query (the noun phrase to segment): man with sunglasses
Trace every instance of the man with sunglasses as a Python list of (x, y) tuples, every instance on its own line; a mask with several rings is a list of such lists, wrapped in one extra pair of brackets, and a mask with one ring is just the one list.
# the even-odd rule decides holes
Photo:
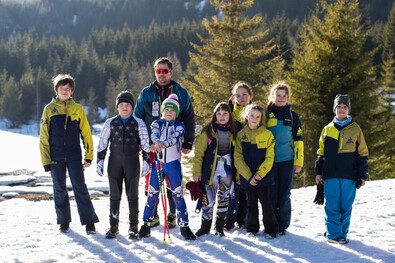
[[(154, 64), (154, 71), (156, 80), (142, 90), (138, 98), (134, 111), (134, 115), (144, 121), (147, 127), (149, 134), (151, 134), (150, 126), (153, 121), (160, 119), (161, 115), (160, 109), (164, 100), (169, 97), (170, 94), (176, 94), (179, 99), (179, 113), (177, 120), (183, 123), (185, 127), (184, 139), (182, 146), (182, 153), (187, 154), (191, 151), (195, 136), (195, 116), (190, 96), (185, 88), (175, 81), (171, 79), (172, 75), (173, 65), (169, 58), (165, 57), (161, 57), (156, 60)], [(170, 229), (176, 227), (176, 207), (170, 189), (167, 190), (167, 195), (169, 202), (170, 211), (167, 218)], [(157, 209), (155, 209), (155, 215), (154, 222), (152, 222), (151, 226), (155, 226), (159, 225), (159, 218), (157, 214)], [(149, 186), (149, 173), (146, 176), (146, 194)], [(153, 154), (150, 159), (151, 165), (154, 159)]]

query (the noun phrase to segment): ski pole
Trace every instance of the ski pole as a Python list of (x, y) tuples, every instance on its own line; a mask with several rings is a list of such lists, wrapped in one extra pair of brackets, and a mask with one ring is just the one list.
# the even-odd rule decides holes
[(164, 213), (164, 233), (163, 244), (166, 244), (166, 232), (168, 235), (169, 242), (171, 242), (170, 231), (168, 226), (167, 215), (167, 206), (166, 193), (164, 183), (163, 165), (162, 158), (162, 153), (160, 152), (161, 153), (157, 153), (157, 158), (156, 167), (158, 175), (160, 190), (161, 200)]

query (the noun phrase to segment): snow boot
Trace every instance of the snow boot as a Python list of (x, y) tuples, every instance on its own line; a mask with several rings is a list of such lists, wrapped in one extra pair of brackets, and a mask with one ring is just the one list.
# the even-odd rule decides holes
[(65, 233), (71, 232), (70, 231), (69, 222), (65, 223), (60, 224), (60, 229), (59, 227), (60, 232)]
[(212, 220), (202, 220), (201, 228), (196, 232), (196, 236), (201, 237), (199, 236), (205, 235), (210, 233), (211, 226), (212, 224)]
[(128, 231), (129, 235), (129, 239), (135, 239), (139, 238), (138, 231), (139, 233), (138, 229), (138, 225), (130, 224), (129, 227)]
[(227, 222), (226, 224), (225, 222), (224, 228), (229, 231), (230, 230), (232, 230), (235, 226), (235, 224), (233, 223)]
[(328, 239), (327, 240), (328, 243), (341, 244), (345, 244), (349, 243), (349, 240), (348, 239), (343, 237), (338, 237), (340, 238)]
[(110, 228), (107, 231), (105, 237), (108, 239), (112, 239), (116, 237), (119, 233), (118, 224), (112, 224)]
[(175, 228), (177, 225), (176, 218), (177, 220), (176, 214), (171, 212), (169, 212), (167, 216), (168, 227), (171, 229)]
[(180, 231), (182, 236), (187, 240), (196, 240), (196, 236), (193, 233), (189, 227), (190, 226), (182, 226), (184, 227), (180, 227)]
[(139, 239), (140, 238), (146, 238), (151, 236), (151, 226), (149, 224), (153, 222), (145, 222), (144, 223), (141, 227), (137, 235)]
[(96, 229), (94, 223), (90, 223), (92, 224), (86, 224), (86, 232), (89, 236), (90, 235), (96, 234)]
[(221, 216), (217, 216), (215, 226), (215, 234), (221, 236), (219, 237), (223, 237), (225, 236), (224, 231), (225, 218)]
[(160, 225), (159, 216), (157, 215), (155, 215), (153, 220), (149, 222), (151, 223), (148, 225), (152, 228)]

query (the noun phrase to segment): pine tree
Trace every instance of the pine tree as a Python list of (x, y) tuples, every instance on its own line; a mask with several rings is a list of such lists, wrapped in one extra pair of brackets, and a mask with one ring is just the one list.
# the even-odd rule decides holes
[[(353, 118), (362, 128), (369, 148), (376, 144), (378, 133), (376, 119), (379, 113), (375, 111), (378, 107), (377, 85), (374, 81), (375, 77), (375, 70), (372, 63), (374, 51), (364, 52), (363, 47), (368, 35), (361, 22), (361, 15), (358, 0), (344, 0), (332, 1), (320, 0), (317, 5), (310, 21), (303, 26), (297, 46), (293, 54), (293, 60), (288, 80), (293, 89), (293, 97), (294, 108), (300, 116), (304, 130), (305, 154), (304, 175), (309, 175), (308, 181), (312, 184), (315, 173), (314, 164), (318, 147), (318, 141), (322, 128), (334, 118), (333, 103), (336, 94), (349, 94), (351, 98), (351, 114)], [(374, 157), (374, 153), (370, 152), (370, 157)]]
[(10, 123), (10, 128), (15, 128), (19, 127), (22, 123), (22, 117), (24, 113), (21, 101), (22, 95), (22, 89), (15, 79), (14, 77), (10, 77), (3, 85), (1, 101), (2, 108), (1, 111), (3, 115)]
[(88, 98), (86, 102), (86, 106), (88, 107), (87, 116), (89, 122), (91, 126), (96, 123), (99, 119), (99, 117), (98, 108), (96, 103), (97, 99), (97, 96), (93, 87), (90, 87), (88, 93)]
[(246, 17), (246, 12), (253, 5), (254, 0), (214, 0), (210, 2), (218, 12), (217, 16), (212, 17), (211, 21), (207, 19), (203, 19), (202, 25), (207, 31), (208, 37), (198, 34), (201, 44), (191, 43), (196, 52), (189, 52), (191, 60), (187, 67), (186, 77), (180, 83), (190, 91), (194, 104), (194, 106), (197, 117), (206, 119), (211, 113), (214, 106), (221, 101), (227, 101), (231, 94), (231, 87), (239, 80), (245, 81), (251, 84), (255, 92), (254, 100), (258, 101), (262, 101), (262, 84), (272, 83), (271, 79), (274, 77), (271, 71), (273, 65), (279, 62), (280, 58), (273, 55), (275, 46), (272, 41), (267, 40), (268, 30), (263, 30), (264, 24), (263, 18), (257, 14), (251, 18)]
[(394, 2), (384, 29), (383, 40), (383, 55), (382, 53), (383, 64), (381, 70), (381, 90), (383, 108), (382, 121), (379, 126), (383, 127), (382, 139), (376, 148), (380, 153), (376, 161), (378, 164), (373, 171), (377, 178), (383, 179), (386, 178), (395, 178), (395, 146), (394, 148), (395, 134), (394, 130), (395, 124), (395, 2)]

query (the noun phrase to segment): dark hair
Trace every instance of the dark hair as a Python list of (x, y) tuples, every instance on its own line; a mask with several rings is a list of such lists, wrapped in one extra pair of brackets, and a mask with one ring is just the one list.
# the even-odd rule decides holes
[(160, 57), (162, 58), (158, 58), (154, 63), (154, 67), (155, 69), (158, 64), (167, 64), (170, 71), (171, 70), (173, 69), (173, 65), (170, 59), (166, 57)]
[(232, 112), (228, 104), (224, 102), (219, 102), (216, 106), (213, 111), (213, 115), (211, 121), (205, 125), (202, 131), (206, 133), (209, 139), (213, 139), (213, 128), (215, 125), (217, 121), (216, 117), (216, 113), (221, 110), (226, 111), (229, 113), (229, 120), (228, 122), (229, 126), (229, 130), (232, 134), (235, 139), (236, 137), (237, 130), (236, 125), (234, 119), (232, 115)]
[(58, 88), (59, 86), (70, 85), (72, 93), (74, 92), (75, 88), (75, 83), (74, 79), (71, 75), (67, 74), (59, 74), (52, 80), (54, 87), (55, 94), (56, 92), (57, 94)]

